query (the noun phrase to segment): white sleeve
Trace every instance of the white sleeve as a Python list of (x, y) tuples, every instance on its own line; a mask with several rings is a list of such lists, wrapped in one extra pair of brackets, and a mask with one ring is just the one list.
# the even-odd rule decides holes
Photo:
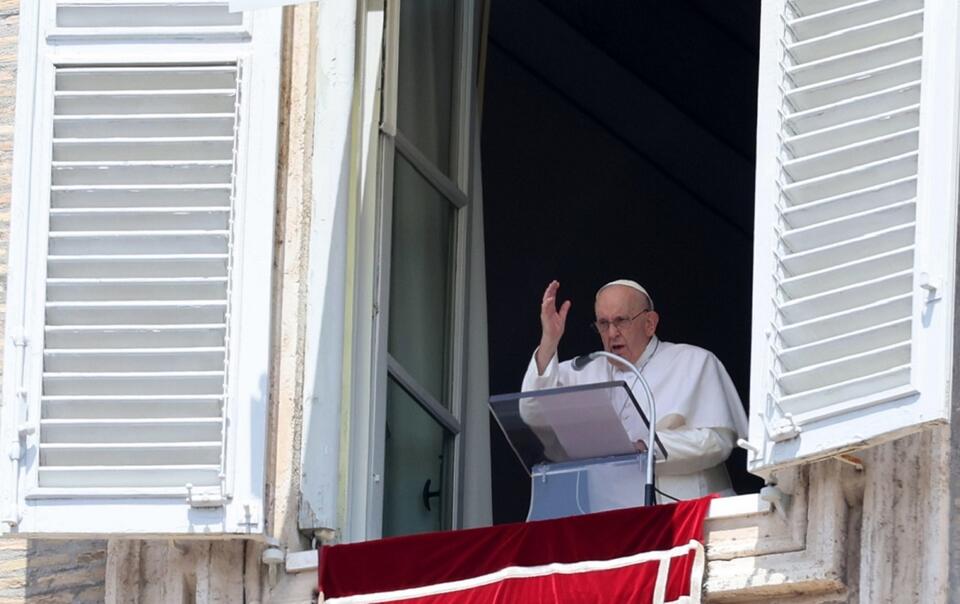
[[(536, 350), (528, 365), (523, 381), (521, 391), (525, 392), (552, 388), (557, 386), (559, 381), (559, 364), (557, 354), (553, 355), (542, 375), (538, 371), (536, 360)], [(535, 398), (524, 398), (519, 400), (519, 410), (521, 417), (526, 424), (532, 427), (545, 426), (539, 407), (539, 401)]]
[(559, 361), (556, 352), (552, 357), (542, 373), (539, 373), (536, 361), (537, 348), (532, 356), (527, 368), (523, 381), (522, 391), (539, 390), (557, 387), (560, 378)]
[(657, 434), (667, 451), (668, 459), (657, 463), (657, 471), (668, 475), (689, 474), (701, 471), (723, 463), (730, 454), (735, 444), (736, 436), (735, 431), (725, 428), (684, 428), (658, 430)]
[[(552, 429), (548, 425), (541, 412), (539, 400), (535, 398), (520, 398), (519, 403), (519, 413), (523, 421), (528, 425), (544, 446), (544, 455), (552, 461), (559, 461), (565, 459), (566, 455)], [(556, 387), (559, 383), (559, 363), (557, 355), (553, 356), (542, 374), (537, 371), (536, 350), (529, 364), (523, 380), (522, 391), (540, 390)]]

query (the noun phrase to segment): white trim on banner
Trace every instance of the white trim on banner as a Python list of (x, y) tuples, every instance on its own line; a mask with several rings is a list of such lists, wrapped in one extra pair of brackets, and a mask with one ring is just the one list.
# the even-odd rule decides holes
[[(492, 573), (466, 579), (386, 592), (362, 594), (324, 599), (327, 604), (361, 604), (407, 600), (414, 598), (453, 593), (499, 582), (508, 579), (529, 578), (557, 574), (574, 574), (621, 568), (652, 561), (660, 561), (657, 584), (652, 604), (699, 604), (705, 565), (705, 555), (703, 545), (694, 539), (687, 543), (668, 550), (644, 552), (611, 560), (568, 563), (556, 563), (526, 567), (508, 567)], [(690, 595), (668, 602), (664, 602), (667, 573), (672, 559), (687, 556), (691, 551), (695, 552), (694, 562), (691, 566), (690, 581)]]

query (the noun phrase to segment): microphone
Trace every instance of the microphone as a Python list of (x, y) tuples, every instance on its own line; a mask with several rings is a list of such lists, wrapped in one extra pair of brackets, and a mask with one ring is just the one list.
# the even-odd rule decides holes
[(580, 371), (587, 365), (597, 358), (596, 353), (588, 353), (575, 357), (572, 362), (572, 368), (576, 371)]

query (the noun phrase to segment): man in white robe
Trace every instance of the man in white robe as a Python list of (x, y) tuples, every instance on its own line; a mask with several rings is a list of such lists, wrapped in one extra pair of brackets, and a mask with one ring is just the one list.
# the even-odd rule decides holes
[[(696, 346), (660, 341), (655, 334), (659, 318), (647, 291), (633, 280), (617, 280), (603, 286), (597, 293), (595, 303), (596, 326), (605, 350), (624, 357), (639, 369), (653, 392), (657, 409), (657, 433), (668, 453), (668, 459), (657, 462), (657, 488), (676, 499), (691, 499), (711, 493), (733, 494), (724, 463), (739, 437), (747, 437), (747, 421), (738, 395), (724, 367), (712, 353)], [(559, 283), (553, 280), (545, 290), (541, 307), (542, 338), (525, 374), (522, 390), (527, 391), (616, 380), (621, 380), (630, 385), (638, 401), (644, 406), (645, 398), (633, 372), (601, 357), (577, 372), (569, 361), (558, 363), (557, 348), (563, 333), (570, 302), (566, 301), (558, 309), (556, 300)], [(540, 413), (538, 399), (521, 400), (520, 415), (545, 445), (545, 454), (555, 460), (563, 459), (562, 447)], [(623, 405), (618, 410), (628, 435), (642, 448), (643, 426), (633, 407)]]

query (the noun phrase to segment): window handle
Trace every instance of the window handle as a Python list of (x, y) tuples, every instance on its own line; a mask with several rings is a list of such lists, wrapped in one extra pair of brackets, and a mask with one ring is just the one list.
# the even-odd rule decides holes
[(441, 494), (441, 490), (431, 491), (430, 489), (431, 483), (431, 479), (428, 478), (424, 484), (421, 495), (423, 504), (427, 511), (431, 511), (430, 499), (439, 498)]

